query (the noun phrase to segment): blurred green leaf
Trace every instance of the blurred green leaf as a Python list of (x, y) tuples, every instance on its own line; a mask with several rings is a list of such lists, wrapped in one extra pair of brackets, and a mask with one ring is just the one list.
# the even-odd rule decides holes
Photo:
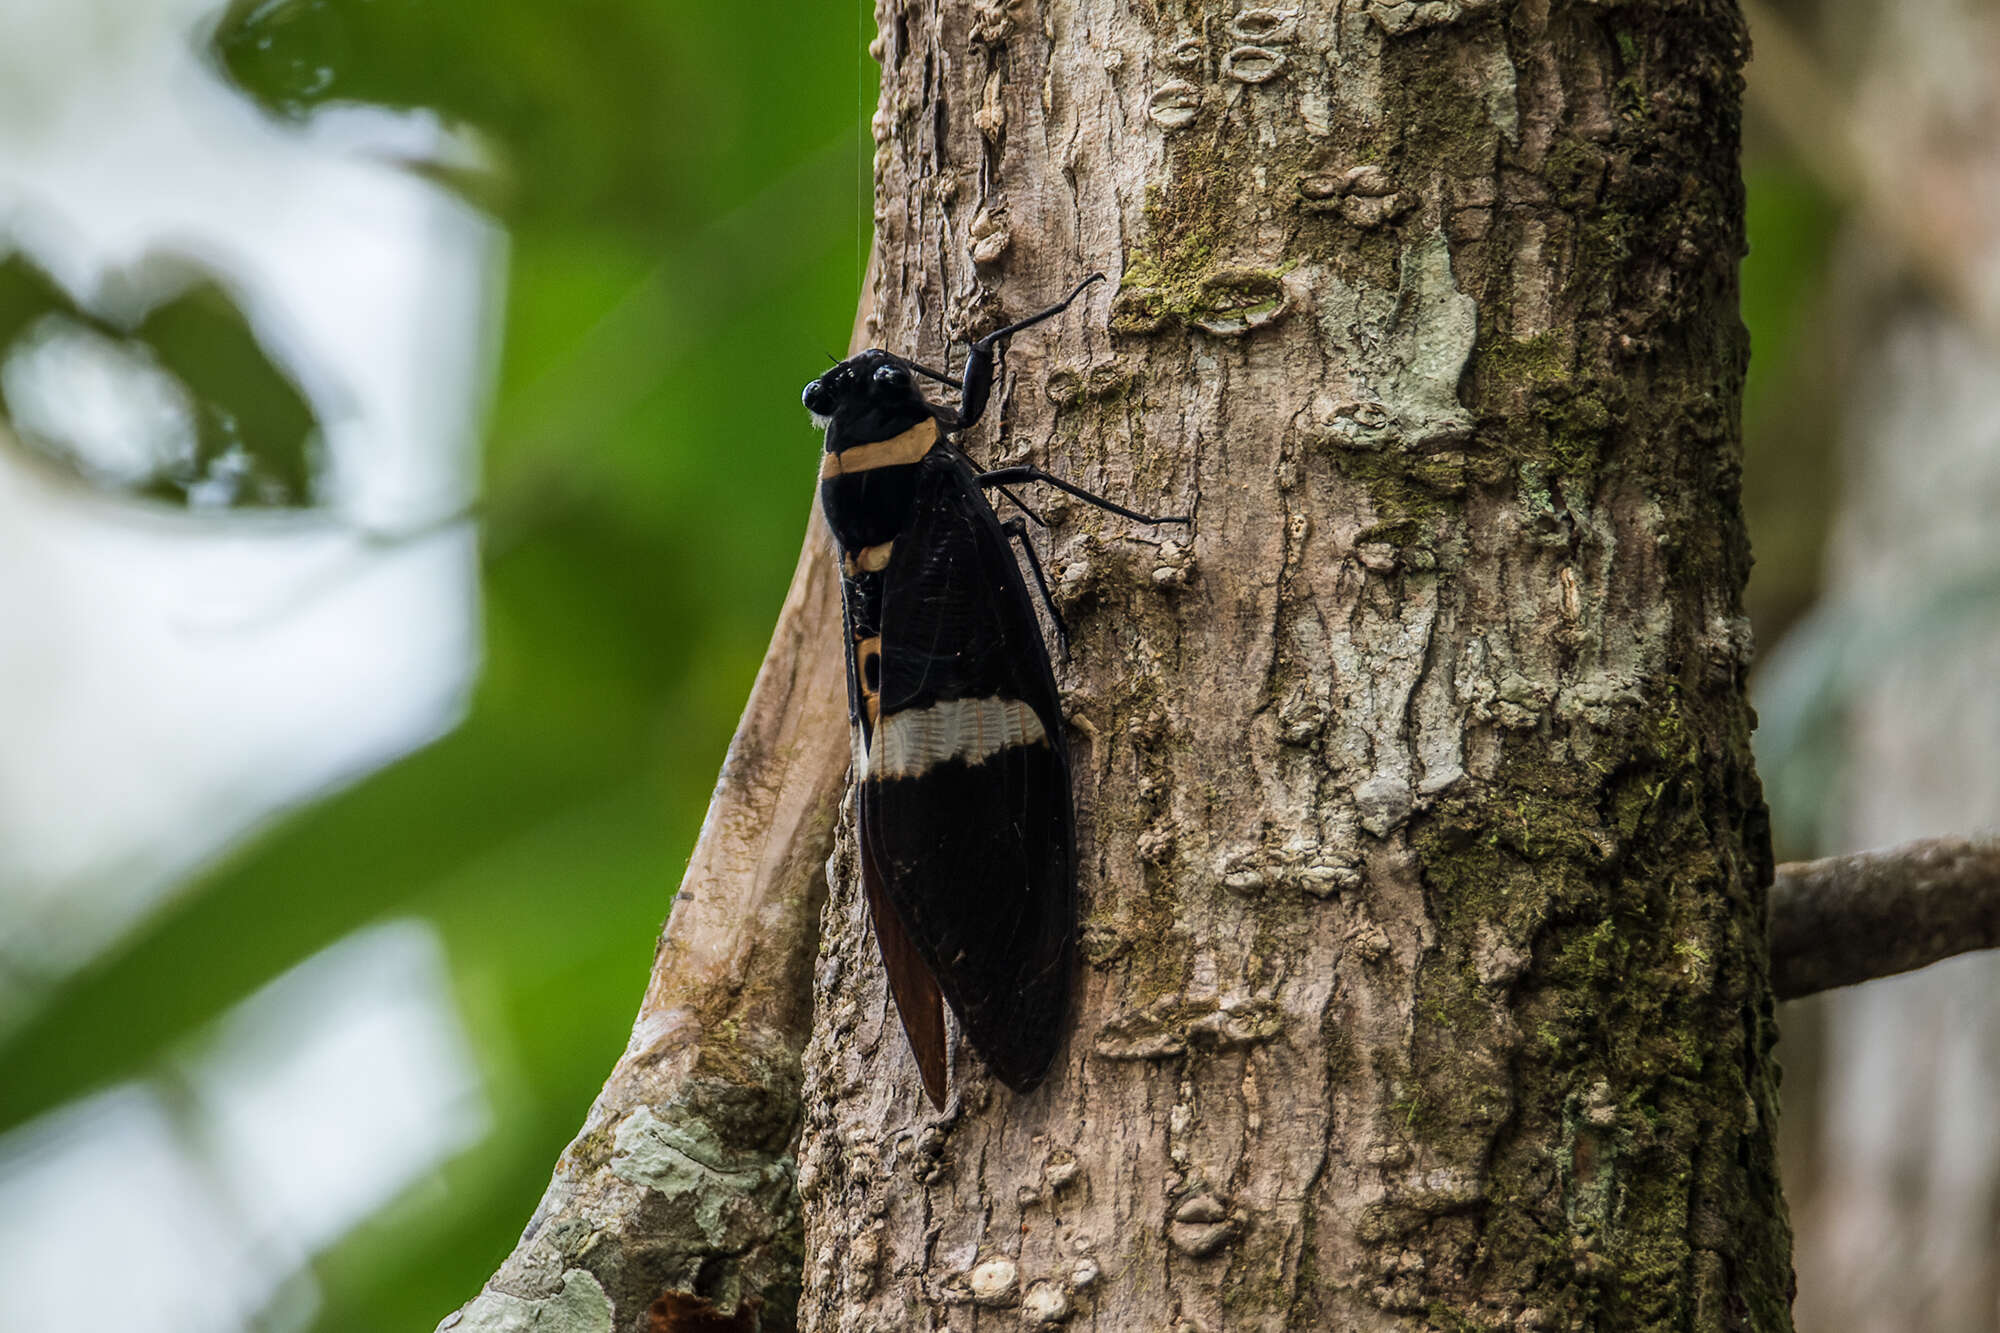
[[(197, 403), (198, 443), (193, 478), (213, 478), (228, 469), (234, 500), (267, 505), (307, 504), (316, 461), (318, 421), (296, 386), (271, 362), (235, 301), (214, 282), (201, 282), (150, 312), (133, 332), (155, 352), (161, 364), (189, 388)], [(188, 482), (179, 480), (165, 496), (185, 503)]]
[(1751, 357), (1744, 392), (1743, 500), (1757, 561), (1745, 599), (1759, 644), (1774, 644), (1818, 597), (1821, 558), (1839, 477), (1835, 452), (1840, 397), (1827, 389), (1840, 350), (1832, 344), (1826, 303), (1833, 241), (1842, 218), (1834, 202), (1796, 163), (1784, 158), (1754, 157), (1746, 170), (1749, 253), (1741, 268), (1741, 311), (1750, 335)]
[[(799, 549), (819, 444), (798, 406), (798, 388), (847, 343), (867, 239), (872, 20), (866, 4), (788, 9), (781, 24), (696, 5), (614, 0), (285, 0), (235, 6), (215, 38), (220, 65), (272, 115), (296, 120), (337, 99), (425, 109), (478, 129), (500, 157), (512, 247), (500, 379), (488, 446), (484, 673), (467, 720), (445, 739), (295, 814), (233, 853), (0, 1045), (0, 1124), (14, 1124), (96, 1087), (158, 1069), (165, 1053), (274, 976), (357, 928), (388, 916), (419, 914), (442, 930), (463, 1008), (486, 1067), (500, 1129), (319, 1259), (323, 1329), (427, 1328), (476, 1289), (512, 1244), (627, 1034), (665, 915)], [(181, 374), (261, 387), (261, 412), (286, 408), (200, 296), (160, 317)]]
[[(0, 365), (52, 328), (97, 336), (96, 346), (120, 349), (175, 382), (192, 418), (194, 446), (189, 457), (162, 466), (130, 491), (179, 507), (298, 507), (310, 504), (319, 443), (319, 422), (297, 386), (272, 362), (234, 298), (215, 280), (201, 278), (205, 266), (184, 257), (152, 255), (138, 267), (171, 271), (184, 285), (176, 295), (150, 309), (134, 328), (122, 328), (81, 309), (53, 281), (18, 254), (0, 261)], [(4, 391), (0, 391), (0, 418), (7, 418), (22, 441), (62, 469), (98, 487), (113, 488), (62, 440), (44, 440), (17, 420)]]

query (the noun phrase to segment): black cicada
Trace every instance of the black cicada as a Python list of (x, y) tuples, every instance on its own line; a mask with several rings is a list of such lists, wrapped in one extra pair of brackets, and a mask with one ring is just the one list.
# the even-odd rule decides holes
[[(980, 472), (950, 438), (981, 419), (992, 386), (996, 353), (1011, 334), (1066, 310), (1096, 274), (1060, 303), (974, 342), (959, 380), (875, 348), (843, 361), (804, 389), (803, 403), (826, 433), (819, 496), (841, 560), (862, 881), (890, 986), (931, 1103), (944, 1106), (947, 1060), (941, 999), (950, 1004), (966, 1037), (1003, 1082), (1022, 1093), (1040, 1084), (1060, 1047), (1072, 983), (1075, 925), (1074, 826), (1062, 713), (1047, 648), (1013, 548), (1017, 541), (1059, 633), (1066, 636), (1021, 518), (1000, 521), (983, 490), (1041, 481), (1138, 523), (1185, 522), (1136, 514), (1028, 465)], [(915, 387), (916, 374), (961, 391), (957, 409), (930, 404)]]

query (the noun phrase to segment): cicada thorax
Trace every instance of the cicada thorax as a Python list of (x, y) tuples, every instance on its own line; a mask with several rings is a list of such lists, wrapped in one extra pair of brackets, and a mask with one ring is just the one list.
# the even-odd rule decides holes
[(850, 443), (829, 429), (829, 447), (822, 457), (820, 488), (822, 507), (843, 559), (843, 574), (872, 568), (878, 572), (888, 560), (887, 546), (910, 525), (916, 501), (918, 464), (940, 441), (937, 423), (927, 416), (889, 437)]

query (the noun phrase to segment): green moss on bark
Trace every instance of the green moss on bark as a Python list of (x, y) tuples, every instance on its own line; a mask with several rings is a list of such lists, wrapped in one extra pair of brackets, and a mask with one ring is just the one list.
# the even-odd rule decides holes
[(1177, 137), (1170, 151), (1170, 168), (1162, 181), (1149, 186), (1144, 214), (1147, 226), (1143, 244), (1128, 256), (1110, 319), (1113, 333), (1138, 336), (1168, 327), (1198, 327), (1222, 334), (1245, 332), (1275, 318), (1283, 310), (1282, 269), (1241, 262), (1228, 253), (1228, 237), (1237, 234), (1234, 215), (1245, 196), (1240, 153), (1232, 160), (1227, 127), (1210, 131), (1194, 130)]
[[(1743, 1014), (1758, 985), (1744, 928), (1755, 863), (1741, 852), (1729, 771), (1748, 762), (1722, 706), (1693, 717), (1674, 690), (1633, 708), (1620, 732), (1592, 737), (1581, 755), (1550, 755), (1540, 740), (1514, 745), (1493, 782), (1440, 803), (1411, 829), (1441, 940), (1418, 980), (1420, 1022), (1414, 1039), (1417, 1106), (1411, 1125), (1441, 1161), (1489, 1161), (1483, 1263), (1494, 1286), (1534, 1293), (1534, 1303), (1594, 1328), (1688, 1328), (1701, 1230), (1693, 1210), (1728, 1209), (1728, 1198), (1755, 1200), (1734, 1221), (1753, 1235), (1780, 1209), (1767, 1136), (1744, 1108), (1768, 1104), (1766, 1030)], [(1748, 1282), (1742, 1295), (1764, 1317), (1750, 1327), (1781, 1328), (1787, 1292)], [(1490, 960), (1509, 950), (1528, 960), (1515, 981), (1493, 975)], [(1507, 1107), (1507, 1129), (1496, 1136), (1490, 1104)], [(1467, 1060), (1468, 1052), (1506, 1052), (1504, 1061)]]
[(1437, 541), (1444, 524), (1461, 514), (1459, 502), (1467, 487), (1466, 464), (1462, 454), (1413, 454), (1397, 450), (1341, 452), (1335, 461), (1340, 474), (1362, 485), (1369, 497), (1374, 520), (1357, 535), (1356, 543), (1387, 542), (1395, 545), (1429, 547)]
[[(1479, 1177), (1478, 1247), (1454, 1274), (1480, 1290), (1514, 1292), (1555, 1328), (1788, 1330), (1789, 1239), (1771, 1151), (1776, 1069), (1760, 927), (1770, 853), (1738, 674), (1715, 672), (1711, 624), (1737, 614), (1749, 557), (1735, 503), (1742, 334), (1733, 309), (1742, 202), (1734, 164), (1741, 30), (1730, 6), (1631, 4), (1569, 13), (1571, 37), (1607, 59), (1612, 133), (1558, 133), (1535, 158), (1491, 130), (1487, 107), (1450, 60), (1463, 33), (1404, 39), (1389, 53), (1390, 123), (1404, 127), (1397, 170), (1433, 172), (1441, 192), (1502, 160), (1526, 206), (1496, 209), (1492, 232), (1453, 251), (1459, 282), (1480, 301), (1480, 336), (1461, 391), (1477, 427), (1460, 472), (1467, 496), (1440, 495), (1390, 455), (1342, 455), (1338, 466), (1365, 485), (1385, 535), (1441, 531), (1489, 500), (1512, 504), (1521, 520), (1572, 509), (1657, 547), (1657, 562), (1615, 595), (1654, 598), (1671, 619), (1666, 652), (1628, 699), (1582, 723), (1546, 715), (1534, 729), (1502, 733), (1490, 763), (1416, 816), (1409, 827), (1438, 942), (1419, 968), (1409, 1067), (1395, 1082), (1392, 1111), (1430, 1169)], [(1511, 269), (1529, 225), (1549, 271), (1540, 325), (1525, 322)], [(1445, 1210), (1417, 1229), (1435, 1263), (1458, 1216)], [(1511, 30), (1520, 72), (1545, 53), (1546, 34)], [(1571, 560), (1592, 529), (1565, 522), (1548, 530)]]

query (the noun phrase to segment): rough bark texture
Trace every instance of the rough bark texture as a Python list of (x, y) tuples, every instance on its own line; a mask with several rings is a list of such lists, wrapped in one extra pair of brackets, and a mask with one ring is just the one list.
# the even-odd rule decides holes
[(1033, 459), (1102, 493), (1197, 518), (1185, 542), (1055, 501), (1044, 546), (1077, 647), (1064, 671), (1082, 831), (1083, 974), (1072, 1042), (1043, 1090), (1014, 1097), (959, 1049), (950, 1111), (930, 1113), (886, 999), (845, 844), (833, 862), (800, 1160), (807, 1256), (801, 1323), (812, 1329), (1005, 1328), (1061, 1322), (1098, 1329), (1788, 1329), (1788, 1235), (1772, 1161), (1773, 1037), (1763, 926), (1769, 845), (1741, 685), (1750, 646), (1738, 599), (1749, 561), (1736, 501), (1741, 195), (1735, 156), (1743, 31), (1732, 3), (1343, 3), (1290, 10), (1079, 0), (882, 3), (877, 172), (879, 345), (942, 361), (945, 337), (983, 332), (1102, 268), (1117, 287), (1020, 341), (975, 456)]

